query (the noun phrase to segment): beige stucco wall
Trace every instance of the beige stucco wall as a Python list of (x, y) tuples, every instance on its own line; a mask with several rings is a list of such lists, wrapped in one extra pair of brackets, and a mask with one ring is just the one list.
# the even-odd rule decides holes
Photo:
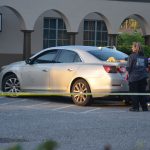
[[(0, 53), (9, 53), (22, 54), (23, 48), (23, 34), (20, 30), (35, 30), (32, 34), (31, 48), (33, 53), (43, 48), (43, 30), (42, 32), (43, 24), (43, 16), (54, 17), (59, 17), (63, 18), (66, 24), (67, 30), (69, 32), (74, 32), (78, 33), (76, 36), (76, 44), (82, 44), (83, 40), (83, 35), (82, 31), (83, 25), (83, 19), (88, 18), (93, 18), (104, 19), (108, 29), (108, 34), (117, 34), (119, 27), (124, 19), (132, 15), (132, 17), (136, 18), (141, 24), (142, 29), (144, 35), (150, 35), (150, 17), (149, 13), (150, 3), (126, 2), (115, 1), (103, 0), (64, 0), (42, 0), (44, 1), (38, 0), (1, 0), (0, 5), (0, 12), (3, 16), (3, 29), (0, 33)], [(96, 14), (92, 13), (95, 12)]]
[(20, 23), (19, 19), (10, 9), (6, 8), (2, 7), (4, 8), (0, 8), (0, 13), (2, 13), (2, 32), (0, 32), (0, 53), (22, 53), (23, 45), (23, 34), (20, 29)]
[[(47, 10), (52, 10), (50, 9), (56, 10), (62, 14), (63, 15), (69, 32), (77, 32), (78, 30), (79, 25), (83, 18), (88, 14), (93, 12), (97, 12), (106, 17), (106, 18), (109, 23), (108, 22), (109, 29), (109, 33), (116, 33), (118, 30), (118, 28), (123, 20), (124, 19), (129, 16), (133, 14), (136, 14), (142, 16), (146, 20), (149, 25), (150, 23), (149, 9), (150, 3), (127, 2), (114, 1), (104, 0), (75, 0), (77, 1), (69, 0), (42, 0), (44, 1), (38, 0), (25, 0), (27, 1), (19, 0), (1, 0), (1, 6), (9, 6), (16, 10), (22, 17), (25, 23), (25, 27), (23, 28), (31, 30), (35, 27), (34, 26), (35, 22), (40, 15)], [(145, 34), (150, 33), (148, 29)]]

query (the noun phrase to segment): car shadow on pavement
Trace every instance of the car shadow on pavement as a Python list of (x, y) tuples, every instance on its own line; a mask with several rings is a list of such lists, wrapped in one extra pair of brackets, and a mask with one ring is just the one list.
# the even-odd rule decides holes
[(98, 98), (94, 99), (94, 103), (93, 103), (92, 107), (99, 107), (97, 106), (102, 107), (112, 107), (110, 108), (115, 107), (126, 107), (130, 105), (128, 104), (129, 105), (126, 104), (121, 100), (116, 97), (108, 96), (109, 97)]
[(72, 98), (60, 96), (26, 96), (24, 97), (20, 97), (22, 98), (26, 98), (30, 100), (30, 99), (33, 100), (46, 102), (59, 103), (69, 104), (73, 104), (73, 103), (71, 99)]
[[(88, 107), (121, 107), (129, 106), (127, 105), (117, 98), (115, 97), (109, 96), (107, 97), (95, 98), (94, 97), (93, 102), (91, 106), (88, 106)], [(70, 97), (58, 96), (28, 96), (24, 97), (18, 97), (21, 98), (26, 98), (30, 100), (40, 101), (53, 103), (62, 104), (70, 104), (75, 105)], [(87, 107), (86, 105), (82, 107)]]

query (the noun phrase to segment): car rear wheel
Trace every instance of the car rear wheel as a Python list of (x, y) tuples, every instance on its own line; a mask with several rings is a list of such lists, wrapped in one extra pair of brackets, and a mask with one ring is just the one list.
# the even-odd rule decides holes
[(20, 85), (20, 83), (17, 77), (15, 76), (17, 75), (12, 74), (7, 76), (3, 79), (3, 81), (2, 88), (3, 92), (7, 92), (11, 94), (10, 96), (15, 96), (16, 93), (21, 92)]
[(82, 79), (78, 79), (80, 80), (75, 81), (72, 86), (71, 91), (72, 95), (72, 99), (75, 104), (80, 106), (84, 106), (91, 105), (92, 101), (92, 97), (90, 88), (88, 84), (85, 80)]

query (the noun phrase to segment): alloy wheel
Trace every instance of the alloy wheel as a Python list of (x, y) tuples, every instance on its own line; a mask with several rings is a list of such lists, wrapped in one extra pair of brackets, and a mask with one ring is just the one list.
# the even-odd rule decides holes
[(15, 75), (12, 75), (5, 77), (3, 81), (3, 85), (2, 89), (3, 87), (3, 92), (4, 92), (13, 93), (11, 94), (15, 93), (13, 94), (20, 92), (21, 91), (20, 87), (20, 83), (18, 79)]
[(72, 98), (75, 104), (83, 106), (88, 105), (90, 104), (91, 100), (91, 95), (88, 93), (90, 93), (90, 89), (87, 82), (84, 80), (80, 79), (78, 80), (73, 84), (71, 92), (72, 92)]

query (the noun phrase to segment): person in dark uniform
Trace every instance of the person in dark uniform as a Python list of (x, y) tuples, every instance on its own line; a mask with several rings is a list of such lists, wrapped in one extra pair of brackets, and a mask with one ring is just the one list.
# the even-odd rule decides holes
[[(131, 93), (145, 93), (147, 84), (148, 70), (148, 61), (144, 56), (144, 52), (142, 48), (140, 43), (136, 42), (134, 42), (132, 46), (132, 54), (129, 56), (127, 64), (127, 68), (129, 79), (129, 89)], [(146, 101), (147, 97), (144, 95), (133, 95), (131, 96), (132, 104), (132, 108), (129, 109), (129, 111), (139, 111), (139, 110), (140, 105), (143, 111), (148, 111), (147, 100)]]

